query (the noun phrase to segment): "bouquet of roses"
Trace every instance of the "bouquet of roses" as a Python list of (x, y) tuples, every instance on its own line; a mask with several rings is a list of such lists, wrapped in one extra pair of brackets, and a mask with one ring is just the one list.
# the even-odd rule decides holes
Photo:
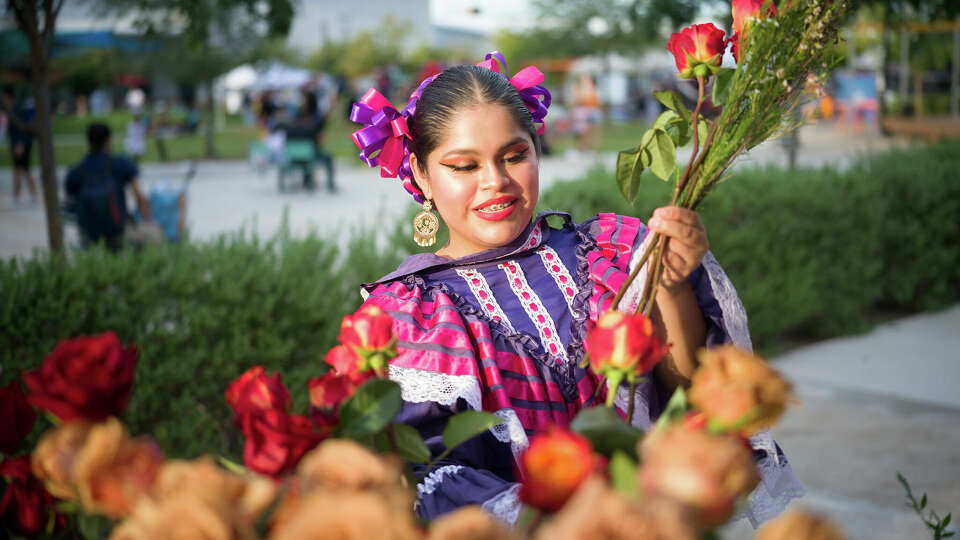
[[(733, 33), (730, 37), (711, 23), (691, 25), (670, 38), (667, 48), (675, 57), (680, 78), (697, 80), (698, 98), (693, 112), (685, 107), (679, 95), (670, 91), (655, 92), (656, 98), (668, 108), (642, 137), (638, 146), (618, 153), (616, 179), (623, 195), (631, 202), (636, 198), (642, 171), (648, 169), (663, 180), (676, 182), (671, 204), (695, 210), (739, 155), (763, 142), (798, 126), (794, 111), (822, 88), (822, 81), (834, 60), (833, 47), (838, 41), (838, 27), (846, 7), (846, 2), (829, 0), (786, 0), (776, 9), (773, 0), (732, 0)], [(646, 261), (652, 260), (637, 312), (649, 313), (663, 272), (662, 256), (665, 239), (654, 233), (643, 256), (613, 302), (615, 307)], [(692, 141), (692, 151), (688, 162), (682, 170), (677, 166), (676, 149)], [(708, 86), (710, 100), (720, 111), (712, 120), (701, 116), (701, 108), (707, 98)], [(722, 57), (729, 45), (736, 63), (735, 67), (722, 67)]]

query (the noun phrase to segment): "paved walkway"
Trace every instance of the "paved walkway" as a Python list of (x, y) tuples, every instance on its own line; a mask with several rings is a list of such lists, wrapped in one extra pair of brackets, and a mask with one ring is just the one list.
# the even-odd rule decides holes
[[(775, 434), (810, 493), (800, 503), (830, 516), (843, 525), (851, 539), (889, 539), (930, 538), (919, 520), (903, 506), (903, 494), (894, 474), (903, 472), (918, 493), (927, 491), (930, 507), (944, 514), (951, 511), (960, 519), (960, 360), (960, 310), (958, 306), (940, 313), (923, 315), (887, 324), (866, 335), (827, 341), (796, 350), (774, 361), (794, 382), (803, 404), (791, 410)], [(243, 162), (201, 162), (189, 195), (188, 221), (193, 239), (203, 241), (243, 227), (264, 237), (274, 233), (285, 215), (292, 234), (299, 235), (313, 228), (327, 235), (356, 226), (391, 226), (412, 204), (394, 180), (383, 180), (373, 171), (343, 162), (337, 163), (339, 194), (277, 193), (274, 174), (259, 176)], [(897, 143), (864, 134), (813, 126), (801, 131), (802, 148), (798, 160), (803, 165), (844, 167), (859, 154), (881, 150)], [(0, 257), (27, 256), (46, 245), (43, 215), (39, 205), (13, 205), (5, 198), (11, 189), (10, 169), (0, 171)], [(573, 155), (546, 158), (541, 163), (541, 183), (544, 190), (557, 181), (577, 177), (598, 162), (612, 168), (615, 154), (586, 157)], [(786, 157), (775, 141), (756, 149), (740, 163), (784, 163)], [(181, 177), (187, 164), (151, 164), (144, 167), (144, 182)], [(750, 527), (744, 522), (728, 529), (725, 538), (751, 538)], [(74, 232), (68, 229), (68, 241), (75, 241)]]

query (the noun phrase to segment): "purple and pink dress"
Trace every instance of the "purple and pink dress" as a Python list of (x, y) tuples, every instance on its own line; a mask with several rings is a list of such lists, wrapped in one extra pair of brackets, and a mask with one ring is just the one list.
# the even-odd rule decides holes
[[(645, 248), (646, 227), (636, 218), (603, 213), (578, 225), (565, 213), (545, 212), (538, 215), (518, 238), (506, 246), (456, 259), (421, 253), (407, 258), (396, 271), (364, 287), (366, 302), (378, 305), (393, 316), (399, 354), (389, 367), (389, 377), (400, 385), (405, 405), (398, 420), (417, 428), (435, 457), (444, 450), (441, 434), (450, 416), (469, 409), (488, 411), (504, 419), (502, 424), (456, 448), (417, 485), (417, 512), (431, 519), (463, 505), (476, 504), (508, 523), (515, 523), (521, 508), (515, 462), (531, 437), (552, 424), (567, 425), (579, 411), (605, 399), (605, 388), (597, 394), (598, 377), (578, 365), (584, 354), (583, 341), (588, 327), (610, 304)], [(707, 326), (706, 346), (730, 342), (751, 348), (744, 310), (734, 288), (710, 252), (689, 279)], [(786, 459), (768, 432), (763, 432), (750, 439), (762, 478), (739, 517), (747, 517), (754, 526), (778, 513), (804, 491)], [(633, 424), (649, 429), (669, 396), (650, 376), (637, 392)], [(640, 297), (645, 267), (619, 304), (621, 309), (635, 307)], [(614, 402), (621, 413), (627, 410), (628, 392), (621, 386)], [(547, 224), (549, 215), (562, 222), (558, 228)]]

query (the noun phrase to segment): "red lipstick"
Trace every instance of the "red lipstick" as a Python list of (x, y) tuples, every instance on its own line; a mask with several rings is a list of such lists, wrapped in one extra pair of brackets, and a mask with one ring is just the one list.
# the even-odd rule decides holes
[[(517, 197), (509, 196), (502, 196), (485, 201), (473, 209), (477, 216), (484, 220), (493, 221), (497, 221), (505, 219), (514, 212), (517, 206)], [(484, 211), (481, 209), (498, 204), (508, 204), (505, 208), (495, 211)]]

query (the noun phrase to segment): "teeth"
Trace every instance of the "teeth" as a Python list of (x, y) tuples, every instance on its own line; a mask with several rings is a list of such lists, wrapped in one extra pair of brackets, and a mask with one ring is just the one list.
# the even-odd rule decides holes
[(494, 204), (483, 208), (482, 210), (489, 212), (494, 212), (502, 210), (506, 208), (512, 204), (512, 200), (511, 202)]

